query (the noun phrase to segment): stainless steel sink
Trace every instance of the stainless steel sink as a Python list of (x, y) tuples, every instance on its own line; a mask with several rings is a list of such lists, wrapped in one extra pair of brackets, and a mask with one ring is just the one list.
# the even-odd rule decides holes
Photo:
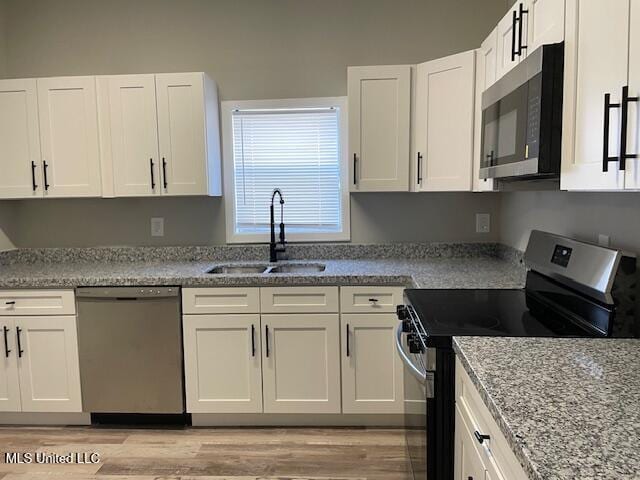
[(206, 273), (211, 274), (261, 274), (265, 272), (269, 268), (265, 265), (219, 265), (207, 271)]
[(326, 266), (321, 264), (284, 264), (276, 266), (270, 268), (269, 273), (314, 273), (323, 272), (326, 268)]

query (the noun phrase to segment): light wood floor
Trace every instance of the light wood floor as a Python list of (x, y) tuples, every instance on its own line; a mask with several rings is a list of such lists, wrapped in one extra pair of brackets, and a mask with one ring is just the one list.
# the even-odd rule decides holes
[[(120, 429), (77, 427), (18, 428), (0, 427), (0, 480), (289, 480), (409, 480), (404, 443), (404, 431), (397, 429), (341, 428), (332, 429), (304, 428), (223, 429), (201, 428), (169, 429)], [(41, 452), (64, 454), (72, 452), (96, 452), (100, 454), (100, 463), (95, 465), (21, 465), (5, 463), (5, 452)]]

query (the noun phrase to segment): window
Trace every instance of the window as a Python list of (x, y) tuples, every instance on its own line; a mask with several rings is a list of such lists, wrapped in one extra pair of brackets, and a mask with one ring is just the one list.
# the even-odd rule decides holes
[[(344, 98), (309, 99), (227, 102), (222, 103), (224, 145), (225, 197), (228, 242), (265, 242), (269, 240), (271, 198), (274, 188), (280, 188), (284, 199), (284, 219), (287, 241), (319, 241), (346, 240), (350, 239), (345, 137), (346, 125), (346, 102)], [(276, 197), (276, 223), (280, 222), (280, 206)]]

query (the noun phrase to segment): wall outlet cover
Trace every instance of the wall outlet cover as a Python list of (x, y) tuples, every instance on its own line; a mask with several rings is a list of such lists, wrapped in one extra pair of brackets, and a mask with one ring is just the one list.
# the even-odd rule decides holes
[(610, 242), (610, 238), (608, 235), (600, 234), (598, 236), (598, 244), (601, 246), (606, 247), (610, 247), (611, 243)]
[(155, 217), (151, 218), (151, 236), (154, 237), (163, 237), (164, 235), (164, 218), (162, 217)]
[(476, 213), (476, 233), (490, 233), (490, 214), (486, 213)]

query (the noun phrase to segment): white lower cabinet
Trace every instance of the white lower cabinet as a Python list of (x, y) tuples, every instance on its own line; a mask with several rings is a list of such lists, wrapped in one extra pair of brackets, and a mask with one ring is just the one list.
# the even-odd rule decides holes
[(15, 323), (14, 319), (10, 317), (0, 317), (0, 328), (3, 336), (2, 353), (0, 360), (0, 412), (21, 412), (20, 387), (18, 371), (18, 363), (16, 350)]
[(343, 314), (341, 318), (342, 342), (342, 391), (343, 413), (363, 413), (382, 414), (403, 412), (403, 367), (395, 348), (394, 333), (399, 321), (395, 314)]
[(9, 354), (15, 354), (20, 388), (21, 412), (81, 412), (81, 396), (77, 339), (76, 316), (36, 316), (14, 317), (15, 333), (15, 351)]
[(340, 374), (339, 314), (270, 314), (262, 315), (263, 341), (263, 389), (265, 413), (341, 413)]
[(456, 358), (456, 374), (455, 397), (456, 401), (455, 424), (455, 457), (454, 480), (524, 480), (528, 478), (494, 419), (482, 400), (479, 393), (464, 369), (462, 363)]
[(0, 412), (28, 412), (75, 413), (82, 412), (82, 406), (74, 292), (70, 290), (7, 290), (0, 292), (0, 319), (1, 354), (0, 365)]
[(262, 385), (261, 362), (260, 319), (259, 314), (221, 314), (219, 315), (184, 315), (183, 320), (183, 330), (185, 361), (185, 378), (187, 411), (194, 413), (262, 413)]

